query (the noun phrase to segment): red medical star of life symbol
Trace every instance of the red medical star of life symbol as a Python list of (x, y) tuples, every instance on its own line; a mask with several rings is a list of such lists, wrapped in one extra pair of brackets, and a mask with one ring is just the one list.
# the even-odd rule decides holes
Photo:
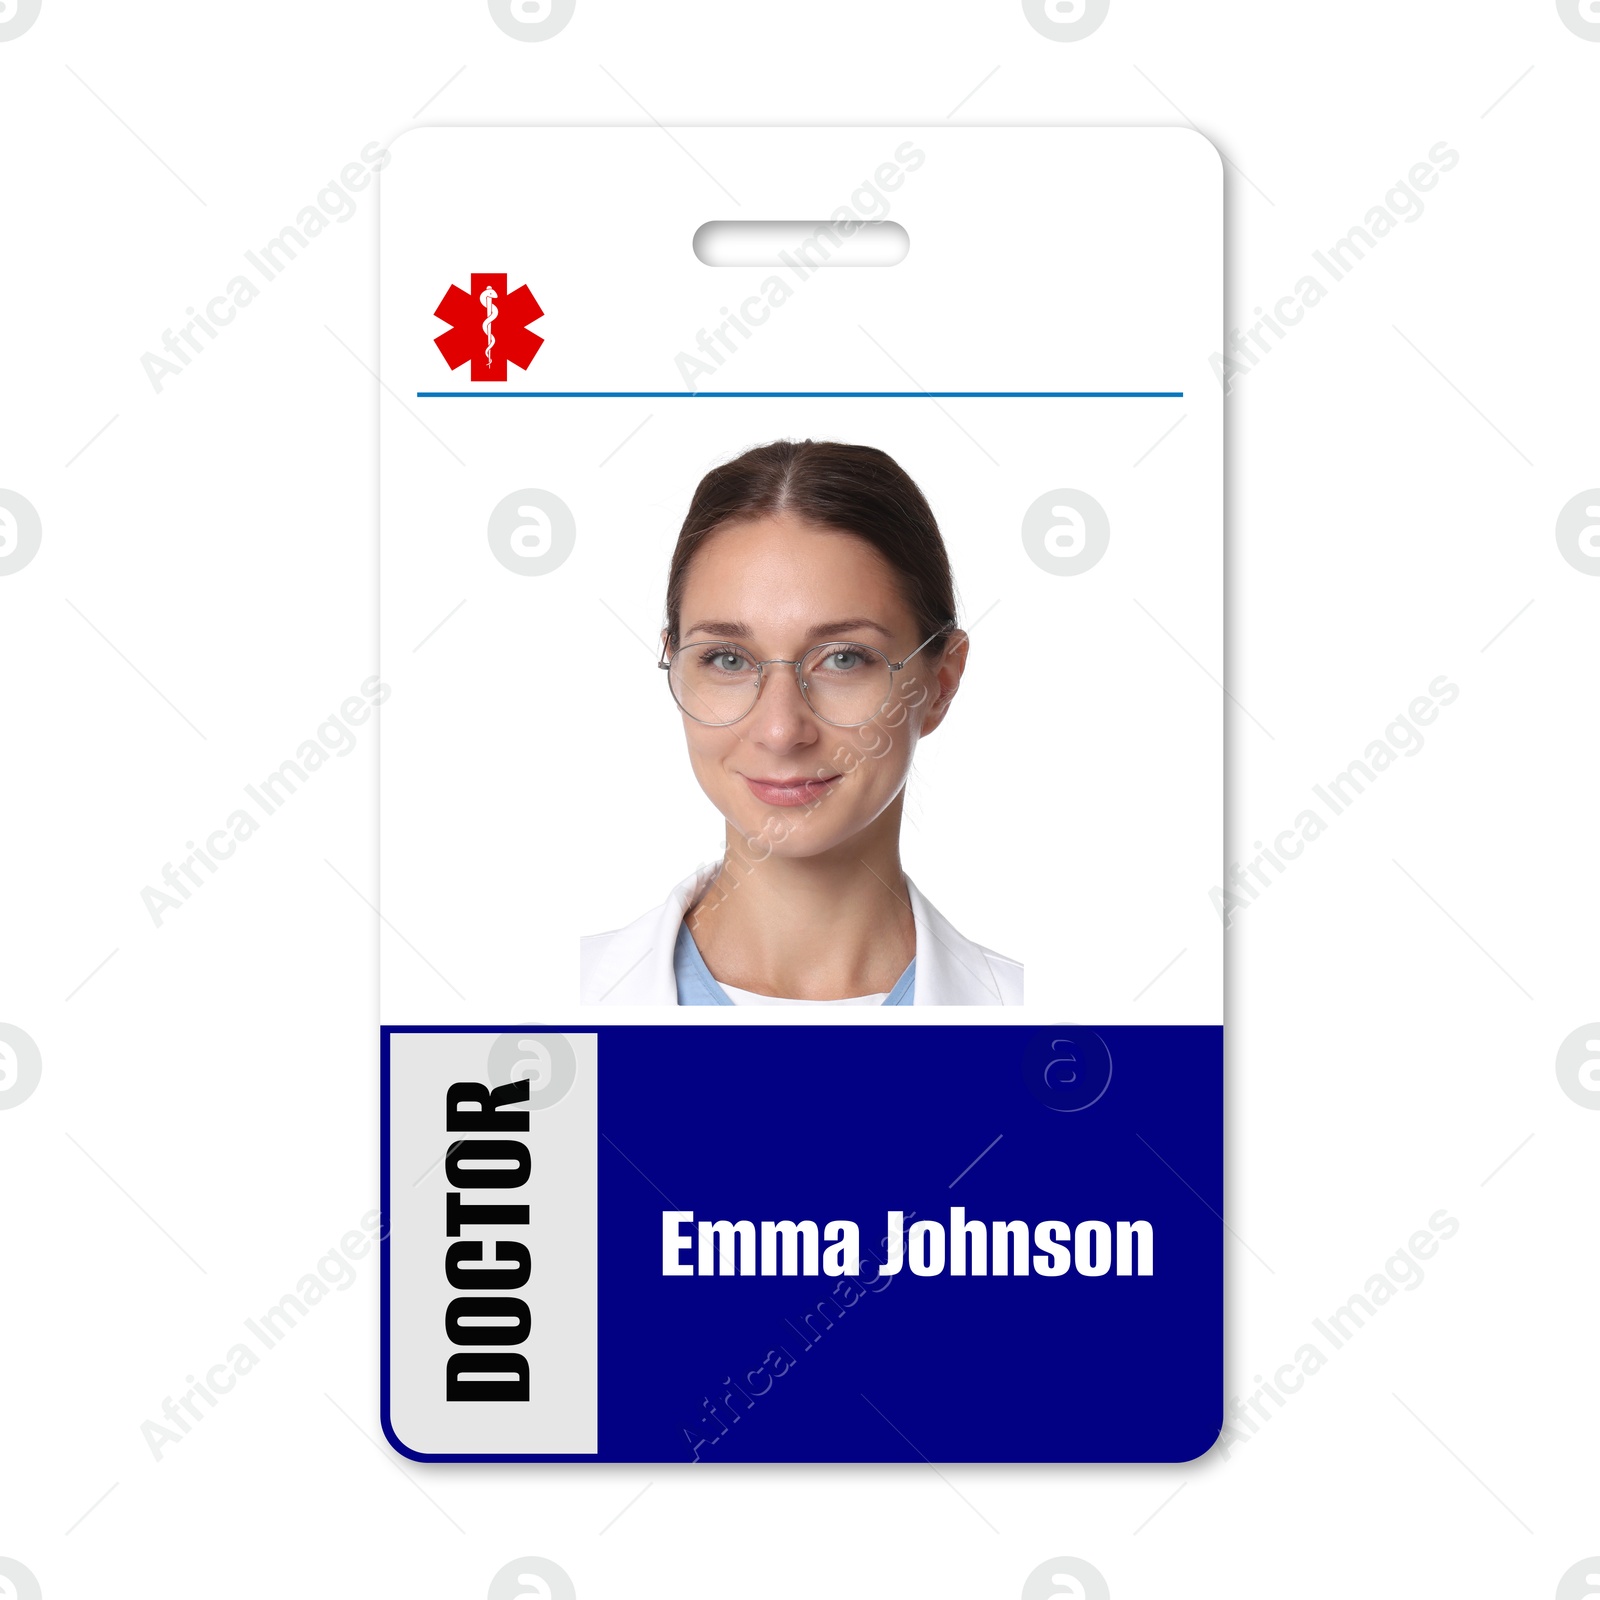
[(472, 382), (506, 380), (508, 361), (525, 371), (544, 341), (526, 326), (542, 317), (543, 312), (526, 284), (509, 293), (506, 273), (472, 273), (469, 293), (453, 283), (435, 310), (435, 316), (452, 324), (450, 331), (435, 338), (436, 345), (452, 370), (470, 361)]

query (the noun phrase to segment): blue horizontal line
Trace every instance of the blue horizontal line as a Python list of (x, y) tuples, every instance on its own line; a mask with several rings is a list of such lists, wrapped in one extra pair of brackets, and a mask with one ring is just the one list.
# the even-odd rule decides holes
[(1183, 391), (746, 391), (521, 391), (476, 390), (472, 391), (417, 391), (416, 398), (689, 398), (1015, 398), (1129, 399), (1183, 398)]

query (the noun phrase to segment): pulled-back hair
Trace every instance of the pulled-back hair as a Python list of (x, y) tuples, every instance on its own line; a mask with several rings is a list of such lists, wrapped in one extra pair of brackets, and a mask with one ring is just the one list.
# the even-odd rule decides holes
[(785, 513), (819, 527), (853, 534), (874, 548), (899, 578), (921, 639), (934, 638), (926, 653), (936, 659), (955, 624), (954, 586), (946, 549), (936, 519), (918, 486), (889, 455), (873, 447), (809, 440), (781, 440), (754, 448), (706, 473), (695, 490), (671, 559), (667, 595), (668, 649), (678, 645), (683, 596), (692, 560), (704, 541), (724, 525)]

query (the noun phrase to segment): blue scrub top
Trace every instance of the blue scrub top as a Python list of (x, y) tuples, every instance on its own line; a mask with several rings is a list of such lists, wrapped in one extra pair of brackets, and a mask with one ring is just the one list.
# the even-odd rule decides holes
[[(680, 927), (674, 950), (674, 962), (678, 1005), (683, 1006), (713, 1005), (731, 1007), (734, 1003), (710, 972), (685, 922)], [(885, 1006), (908, 1006), (914, 1004), (915, 969), (916, 962), (914, 957), (881, 1004)]]

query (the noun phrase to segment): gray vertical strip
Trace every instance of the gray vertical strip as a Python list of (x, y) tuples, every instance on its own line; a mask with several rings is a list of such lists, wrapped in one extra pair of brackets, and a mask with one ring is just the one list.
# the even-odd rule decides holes
[[(597, 1036), (587, 1034), (395, 1033), (390, 1038), (390, 1372), (389, 1423), (399, 1442), (423, 1455), (597, 1454), (598, 1450), (597, 1296)], [(452, 1141), (496, 1136), (448, 1131), (446, 1097), (453, 1083), (475, 1083), (491, 1089), (523, 1078), (530, 1084), (527, 1102), (528, 1131), (502, 1135), (526, 1144), (531, 1168), (525, 1184), (515, 1188), (466, 1187), (453, 1184), (448, 1156)], [(445, 1327), (449, 1304), (473, 1291), (451, 1286), (446, 1277), (446, 1250), (459, 1241), (481, 1242), (483, 1267), (494, 1268), (497, 1242), (522, 1244), (533, 1258), (530, 1280), (519, 1290), (483, 1290), (482, 1296), (514, 1295), (529, 1307), (531, 1322), (525, 1342), (512, 1346), (454, 1344)], [(449, 1400), (445, 1375), (452, 1354), (473, 1350), (523, 1356), (529, 1369), (527, 1400)], [(527, 1224), (465, 1225), (454, 1239), (446, 1231), (448, 1196), (454, 1191), (464, 1204), (527, 1205)], [(464, 1318), (462, 1329), (486, 1326)]]

